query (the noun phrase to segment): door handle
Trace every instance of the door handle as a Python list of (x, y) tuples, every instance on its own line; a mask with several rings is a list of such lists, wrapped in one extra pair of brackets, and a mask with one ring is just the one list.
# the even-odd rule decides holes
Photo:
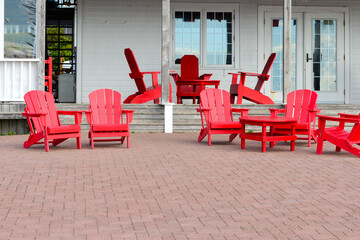
[(309, 58), (309, 54), (307, 52), (306, 57), (306, 62), (309, 62), (309, 60), (313, 60), (313, 58)]

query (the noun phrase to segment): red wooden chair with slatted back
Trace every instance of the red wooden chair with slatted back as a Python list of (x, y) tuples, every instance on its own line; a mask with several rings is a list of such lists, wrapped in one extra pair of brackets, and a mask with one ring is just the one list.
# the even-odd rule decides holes
[[(230, 85), (231, 103), (234, 104), (236, 95), (237, 97), (237, 104), (241, 104), (243, 99), (259, 104), (274, 104), (270, 97), (265, 95), (260, 92), (264, 82), (268, 80), (270, 76), (269, 73), (270, 70), (276, 57), (276, 53), (272, 53), (269, 57), (263, 70), (261, 74), (257, 73), (244, 72), (232, 73), (228, 73), (232, 75), (232, 84)], [(254, 76), (258, 78), (258, 81), (254, 89), (248, 88), (250, 87), (245, 86), (245, 80), (246, 76)], [(237, 82), (238, 76), (240, 76), (240, 80), (241, 81)]]
[[(49, 92), (34, 90), (25, 94), (24, 98), (26, 105), (25, 112), (21, 114), (27, 118), (30, 130), (30, 135), (27, 141), (24, 142), (24, 148), (27, 148), (35, 144), (44, 144), (46, 153), (49, 151), (49, 143), (55, 146), (68, 139), (69, 138), (77, 138), (77, 148), (81, 150), (81, 129), (80, 125), (82, 118), (82, 111), (58, 111), (56, 108), (53, 95)], [(59, 114), (66, 115), (74, 115), (75, 119), (75, 124), (71, 125), (60, 125)], [(39, 142), (43, 139), (43, 142)]]
[[(125, 99), (124, 103), (137, 104), (145, 103), (153, 100), (155, 104), (159, 104), (159, 99), (161, 96), (161, 86), (158, 82), (158, 75), (162, 72), (140, 72), (139, 68), (134, 55), (131, 49), (127, 48), (124, 51), (127, 61), (131, 71), (130, 76), (131, 79), (134, 79), (138, 90), (136, 93), (129, 96)], [(149, 73), (152, 77), (152, 87), (146, 87), (144, 80), (144, 75)], [(170, 97), (169, 102), (171, 102), (171, 86), (169, 82), (169, 93)]]
[[(343, 149), (359, 157), (360, 157), (360, 147), (359, 149), (360, 141), (360, 114), (358, 115), (339, 113), (340, 117), (317, 115), (319, 120), (319, 128), (317, 131), (318, 135), (317, 154), (322, 154), (323, 148), (323, 141), (325, 140), (335, 145), (336, 147), (336, 151), (339, 152)], [(339, 126), (326, 128), (326, 121), (334, 121), (339, 122)], [(350, 132), (345, 130), (345, 124), (354, 124)]]
[(204, 74), (199, 77), (199, 67), (198, 58), (194, 55), (184, 55), (181, 59), (181, 77), (176, 73), (170, 73), (174, 80), (177, 86), (177, 103), (181, 104), (183, 99), (192, 99), (194, 105), (196, 101), (200, 96), (200, 92), (206, 88), (204, 87), (210, 85), (216, 87), (217, 89), (220, 82), (219, 80), (210, 80), (211, 74)]
[(196, 110), (201, 114), (202, 127), (197, 141), (201, 142), (204, 137), (208, 134), (208, 145), (211, 146), (211, 134), (230, 134), (229, 139), (230, 143), (241, 131), (241, 125), (237, 118), (235, 121), (233, 118), (233, 112), (239, 112), (243, 117), (247, 116), (249, 109), (242, 109), (232, 108), (230, 102), (230, 95), (227, 91), (219, 89), (209, 88), (210, 89), (203, 90), (200, 94), (200, 108)]
[(129, 149), (129, 140), (130, 134), (129, 127), (129, 123), (131, 123), (134, 110), (126, 110), (122, 109), (121, 100), (121, 95), (119, 92), (108, 89), (100, 89), (95, 91), (94, 91), (89, 94), (89, 110), (86, 114), (87, 120), (90, 125), (89, 138), (91, 147), (94, 148), (94, 142), (115, 141), (120, 141), (122, 145), (125, 139), (127, 137), (127, 146)]
[[(298, 121), (295, 132), (296, 135), (306, 135), (306, 137), (299, 137), (296, 139), (304, 139), (308, 140), (308, 145), (310, 148), (312, 139), (317, 142), (316, 130), (315, 128), (316, 114), (322, 110), (317, 109), (316, 101), (318, 96), (316, 92), (306, 89), (301, 89), (289, 93), (287, 96), (287, 101), (285, 109), (270, 109), (272, 116), (277, 116), (278, 113), (283, 113), (285, 117), (291, 117), (297, 119)], [(277, 127), (274, 129), (274, 133), (290, 133), (291, 129), (289, 128)]]

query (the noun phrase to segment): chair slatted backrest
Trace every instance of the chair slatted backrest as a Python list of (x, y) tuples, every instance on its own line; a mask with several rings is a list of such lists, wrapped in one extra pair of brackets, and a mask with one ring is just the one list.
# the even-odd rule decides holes
[(310, 119), (310, 114), (309, 110), (316, 110), (317, 108), (316, 102), (318, 96), (316, 92), (306, 89), (301, 89), (289, 93), (287, 96), (287, 103), (285, 109), (285, 114), (283, 114), (287, 117), (291, 117), (297, 119), (298, 119), (298, 123), (307, 123), (313, 119)]
[(207, 122), (231, 122), (233, 121), (233, 117), (231, 109), (230, 99), (230, 95), (227, 91), (219, 89), (211, 88), (207, 88), (209, 89), (203, 90), (200, 94), (200, 107), (203, 108), (207, 109), (211, 109), (209, 113), (209, 119), (206, 119)]
[(181, 78), (182, 80), (193, 79), (198, 79), (199, 77), (199, 69), (198, 58), (194, 55), (184, 55), (181, 59)]
[(131, 49), (128, 48), (124, 50), (124, 51), (129, 67), (131, 71), (130, 76), (130, 78), (134, 79), (139, 93), (143, 93), (147, 91), (147, 89), (143, 78), (143, 74), (141, 73), (137, 63), (134, 55)]
[[(276, 53), (272, 53), (269, 57), (263, 69), (262, 74), (268, 75), (275, 59), (276, 57)], [(264, 83), (264, 78), (259, 78), (257, 84), (254, 89), (258, 91), (260, 91)]]
[[(47, 126), (60, 126), (60, 123), (57, 112), (53, 95), (48, 92), (37, 90), (30, 91), (24, 95), (24, 99), (26, 104), (25, 113), (47, 113), (46, 117), (45, 115)], [(44, 126), (42, 122), (40, 117), (32, 117), (32, 121), (37, 132), (42, 131)]]
[(90, 100), (89, 110), (92, 111), (92, 124), (119, 124), (123, 122), (122, 115), (121, 95), (119, 92), (108, 89), (101, 89), (94, 91), (89, 94), (89, 102)]

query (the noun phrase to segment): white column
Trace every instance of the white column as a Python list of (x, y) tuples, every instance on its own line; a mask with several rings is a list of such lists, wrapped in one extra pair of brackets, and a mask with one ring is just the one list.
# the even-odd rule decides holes
[(291, 18), (292, 20), (291, 13), (291, 7), (292, 5), (291, 0), (284, 0), (283, 13), (283, 19), (284, 23), (283, 30), (283, 102), (286, 103), (287, 96), (288, 94), (291, 90)]
[(170, 15), (171, 17), (170, 8), (170, 0), (162, 0), (162, 25), (161, 58), (161, 76), (162, 94), (161, 103), (164, 107), (164, 133), (173, 133), (173, 104), (169, 102), (169, 61), (170, 39)]
[(46, 18), (46, 0), (37, 0), (36, 3), (36, 58), (39, 59), (38, 65), (37, 68), (37, 89), (40, 90), (44, 90), (45, 80), (45, 40)]

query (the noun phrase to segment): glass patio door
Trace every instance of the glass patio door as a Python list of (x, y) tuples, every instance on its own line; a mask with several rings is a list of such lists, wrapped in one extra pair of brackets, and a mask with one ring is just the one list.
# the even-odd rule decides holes
[[(271, 97), (274, 102), (282, 102), (283, 96), (283, 24), (282, 13), (278, 12), (265, 12), (265, 36), (268, 38), (265, 42), (265, 60), (271, 53), (275, 52), (277, 55), (272, 67), (267, 85), (268, 86), (265, 90), (265, 94)], [(303, 14), (293, 13), (291, 26), (292, 36), (292, 54), (291, 77), (291, 90), (294, 90), (304, 88), (302, 78), (303, 80), (303, 52), (301, 51), (303, 44), (303, 36), (302, 32), (303, 26)]]
[[(344, 74), (344, 37), (345, 39), (343, 20), (344, 22), (344, 14), (340, 13), (302, 13), (298, 12), (292, 14), (292, 22), (291, 26), (292, 34), (292, 50), (291, 83), (291, 91), (298, 89), (311, 89), (318, 93), (318, 102), (335, 103), (344, 103), (344, 85), (345, 81)], [(278, 53), (270, 73), (270, 78), (265, 89), (265, 94), (270, 97), (276, 102), (282, 102), (283, 94), (283, 21), (281, 12), (265, 12), (265, 44), (264, 63), (269, 55), (273, 52)]]
[(314, 90), (318, 93), (318, 102), (335, 103), (344, 103), (344, 35), (344, 15), (339, 13), (324, 14), (305, 13), (304, 22), (304, 32), (305, 82), (306, 88)]

